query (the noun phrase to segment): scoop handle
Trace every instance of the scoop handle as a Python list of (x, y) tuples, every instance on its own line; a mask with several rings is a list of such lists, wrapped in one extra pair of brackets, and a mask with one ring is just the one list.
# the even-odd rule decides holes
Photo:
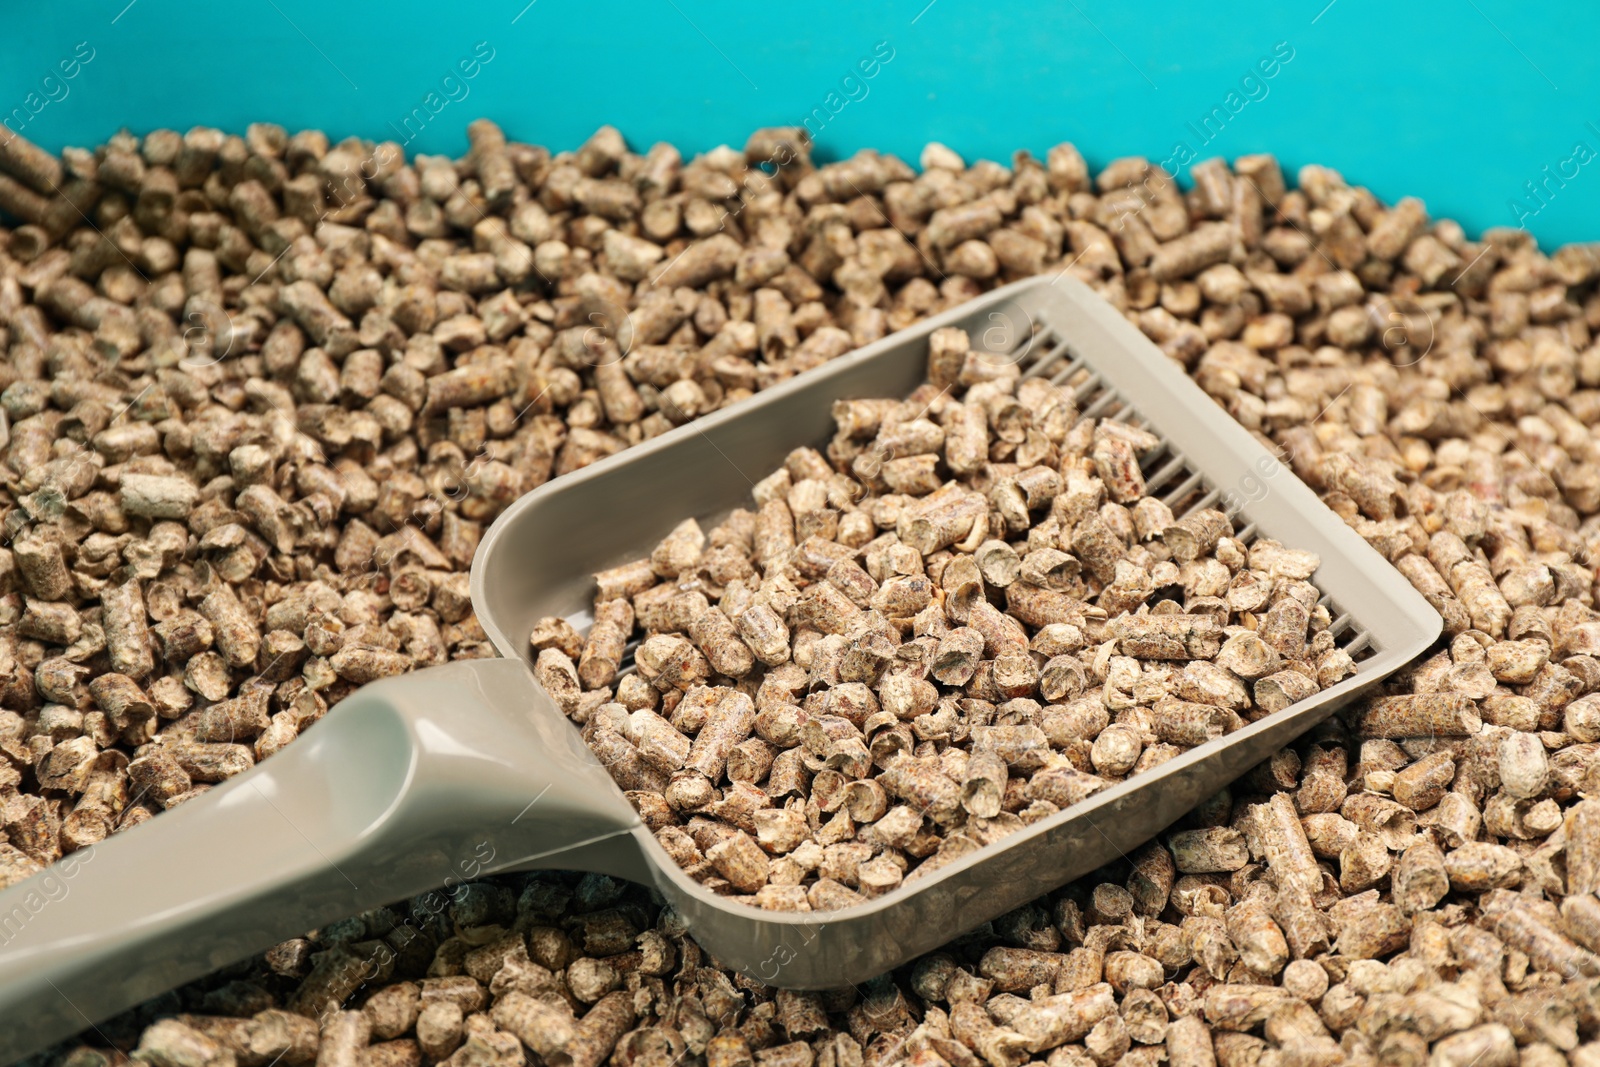
[(253, 769), (154, 819), (75, 853), (0, 895), (0, 1063), (20, 1058), (155, 995), (320, 925), (441, 886), (446, 889), (506, 867), (575, 866), (620, 873), (638, 862), (630, 834), (638, 816), (518, 659), (462, 661), (369, 684), (340, 703), (296, 742)]

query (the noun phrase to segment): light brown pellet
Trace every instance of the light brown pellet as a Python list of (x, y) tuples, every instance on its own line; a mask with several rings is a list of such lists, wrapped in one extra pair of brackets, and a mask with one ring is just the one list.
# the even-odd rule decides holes
[(782, 618), (766, 603), (755, 603), (740, 613), (736, 620), (737, 633), (758, 660), (766, 666), (778, 666), (788, 661), (791, 655), (789, 630)]
[(58, 542), (43, 537), (25, 536), (18, 539), (13, 546), (14, 564), (32, 594), (45, 600), (58, 600), (67, 596), (71, 588), (71, 579), (61, 546)]
[[(320, 1035), (316, 1022), (303, 1016), (279, 1009), (267, 1009), (253, 1015), (246, 1040), (248, 1054), (269, 1060), (280, 1059), (286, 1064), (303, 1065), (315, 1061), (320, 1041)], [(415, 1021), (413, 1017), (405, 1028), (409, 1030)], [(408, 983), (400, 983), (402, 988)]]
[(1509, 796), (1521, 799), (1536, 798), (1543, 792), (1548, 781), (1548, 764), (1544, 745), (1537, 735), (1510, 731), (1501, 740), (1497, 748), (1497, 768), (1502, 787)]
[(436, 999), (424, 1002), (415, 1026), (418, 1042), (424, 1055), (436, 1061), (450, 1055), (461, 1043), (464, 1014), (461, 1005), (454, 1000)]
[(223, 1067), (234, 1059), (232, 1052), (219, 1042), (194, 1029), (175, 1020), (167, 1019), (156, 1023), (143, 1032), (137, 1052), (141, 1060), (164, 1067), (178, 1067), (192, 1064), (198, 1067)]
[(357, 1011), (341, 1011), (323, 1019), (317, 1058), (317, 1067), (359, 1067), (362, 1061), (361, 1054), (370, 1043), (372, 1026), (370, 1018), (364, 1013)]
[(1212, 1036), (1201, 1017), (1197, 1015), (1181, 1015), (1171, 1021), (1167, 1028), (1165, 1044), (1169, 1064), (1173, 1067), (1213, 1067), (1218, 1062), (1212, 1045)]
[(1565, 816), (1567, 890), (1569, 895), (1600, 894), (1600, 798), (1588, 797), (1573, 806)]
[(969, 814), (992, 819), (1000, 813), (1008, 778), (1008, 769), (1005, 761), (991, 749), (980, 748), (972, 754), (967, 763), (965, 777), (961, 789), (961, 805)]
[(1444, 865), (1452, 886), (1467, 890), (1483, 890), (1515, 884), (1522, 871), (1522, 861), (1515, 852), (1507, 847), (1486, 842), (1467, 842), (1444, 856)]
[(1456, 763), (1449, 752), (1437, 752), (1426, 756), (1395, 774), (1390, 791), (1397, 801), (1414, 811), (1426, 811), (1438, 803), (1443, 797), (1456, 775)]
[(594, 576), (599, 591), (598, 600), (609, 601), (621, 598), (630, 598), (655, 585), (657, 581), (656, 573), (649, 558), (635, 561), (598, 573)]
[(1128, 618), (1113, 629), (1119, 634), (1121, 652), (1139, 659), (1209, 660), (1217, 657), (1223, 642), (1222, 624), (1215, 616), (1167, 614)]
[(1176, 560), (1187, 563), (1213, 551), (1221, 538), (1231, 536), (1233, 529), (1231, 521), (1223, 512), (1212, 509), (1203, 509), (1186, 516), (1164, 530), (1161, 535)]
[(1221, 983), (1213, 986), (1206, 992), (1203, 1002), (1204, 1019), (1213, 1026), (1226, 1030), (1244, 1031), (1262, 1023), (1283, 1001), (1286, 995), (1278, 987)]
[(1153, 732), (1161, 740), (1190, 747), (1199, 745), (1221, 737), (1244, 724), (1242, 720), (1228, 709), (1171, 698), (1165, 698), (1157, 703), (1152, 710), (1151, 719)]
[(1178, 871), (1189, 874), (1238, 870), (1249, 861), (1249, 853), (1243, 837), (1238, 831), (1224, 827), (1213, 827), (1199, 830), (1183, 831), (1169, 836), (1168, 843)]
[(549, 1061), (557, 1067), (598, 1067), (610, 1054), (625, 1031), (632, 1025), (636, 1018), (631, 998), (625, 993), (619, 991), (608, 994), (586, 1012), (563, 1050), (555, 1052)]
[(1407, 913), (1427, 911), (1439, 903), (1450, 889), (1449, 869), (1444, 855), (1432, 841), (1422, 838), (1402, 853), (1394, 868), (1392, 890), (1396, 903)]
[(561, 1054), (572, 1042), (577, 1032), (577, 1024), (570, 1010), (565, 1006), (512, 989), (495, 998), (492, 1015), (496, 1025), (515, 1036), (542, 1058), (548, 1060)]
[(130, 581), (117, 585), (108, 585), (102, 592), (102, 625), (113, 670), (140, 682), (154, 671), (154, 654), (149, 634), (146, 604), (138, 581)]
[(195, 505), (200, 490), (186, 478), (127, 473), (120, 480), (119, 504), (126, 513), (156, 519), (186, 519)]
[(703, 726), (697, 732), (686, 765), (714, 781), (721, 776), (729, 753), (734, 747), (749, 736), (754, 726), (755, 716), (753, 705), (748, 697), (736, 691), (720, 690)]
[(705, 657), (712, 670), (716, 673), (736, 678), (742, 677), (750, 672), (755, 662), (754, 654), (739, 636), (732, 621), (719, 609), (710, 608), (699, 613), (689, 624), (688, 632)]
[(1284, 891), (1315, 894), (1321, 890), (1322, 876), (1293, 802), (1286, 794), (1275, 794), (1265, 805), (1258, 805), (1251, 809), (1253, 832), (1259, 836), (1261, 849), (1279, 887)]
[(1369, 736), (1395, 738), (1438, 736), (1469, 736), (1478, 732), (1482, 724), (1473, 702), (1464, 696), (1443, 693), (1378, 698), (1355, 716), (1354, 728)]
[[(580, 681), (585, 689), (600, 689), (610, 684), (616, 677), (634, 621), (634, 612), (631, 603), (624, 597), (596, 605), (595, 619), (578, 659), (577, 670)], [(565, 650), (564, 655), (572, 656), (571, 650)]]

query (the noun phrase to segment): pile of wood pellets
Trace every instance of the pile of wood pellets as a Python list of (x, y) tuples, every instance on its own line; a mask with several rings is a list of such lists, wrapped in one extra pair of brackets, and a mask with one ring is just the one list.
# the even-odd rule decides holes
[[(647, 557), (598, 574), (593, 626), (585, 639), (561, 618), (541, 619), (532, 633), (536, 676), (571, 718), (670, 855), (709, 889), (766, 909), (811, 912), (846, 907), (893, 890), (1176, 755), (1287, 707), (1355, 673), (1311, 578), (1320, 559), (1265, 538), (1245, 546), (1222, 510), (1199, 508), (1178, 519), (1161, 495), (1150, 495), (1140, 462), (1162, 443), (1152, 432), (1113, 418), (1078, 417), (1074, 383), (1023, 377), (1020, 363), (973, 349), (967, 332), (948, 326), (929, 335), (928, 381), (907, 398), (837, 400), (829, 454), (801, 447), (753, 490), (755, 510), (737, 509), (707, 535), (692, 517), (679, 524)], [(1200, 842), (1179, 857), (1179, 869), (1221, 871)], [(616, 678), (621, 655), (637, 628), (636, 673)]]
[[(632, 154), (613, 129), (554, 156), (475, 123), (461, 162), (280, 129), (160, 131), (53, 158), (13, 137), (0, 146), (0, 208), (22, 224), (0, 232), (0, 805), (6, 882), (151, 816), (281, 748), (359, 682), (487, 648), (466, 594), (465, 570), (481, 527), (523, 490), (1009, 280), (1065, 270), (1123, 310), (1241, 423), (1264, 438), (1441, 611), (1449, 636), (1378, 698), (1260, 765), (1139, 852), (857, 989), (787, 994), (719, 968), (645, 889), (580, 874), (495, 877), (335, 922), (100, 1025), (34, 1062), (39, 1067), (241, 1067), (478, 1065), (792, 1067), (1386, 1064), (1493, 1067), (1600, 1064), (1600, 617), (1594, 610), (1595, 549), (1600, 549), (1599, 245), (1542, 253), (1524, 231), (1492, 230), (1475, 241), (1410, 198), (1389, 207), (1324, 167), (1303, 168), (1292, 191), (1271, 156), (1196, 164), (1189, 191), (1143, 159), (1119, 159), (1093, 175), (1074, 147), (973, 165), (933, 145), (915, 167), (873, 152), (815, 167), (796, 131), (769, 131), (687, 162), (667, 145)], [(1410, 736), (1385, 699), (1458, 709), (1467, 734)]]

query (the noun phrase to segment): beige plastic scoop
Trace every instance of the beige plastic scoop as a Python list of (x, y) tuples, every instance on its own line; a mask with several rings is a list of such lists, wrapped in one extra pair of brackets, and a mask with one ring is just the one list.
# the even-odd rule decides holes
[[(0, 1059), (14, 1060), (149, 997), (309, 929), (387, 902), (497, 871), (557, 868), (602, 872), (653, 885), (719, 961), (780, 988), (827, 988), (860, 981), (895, 967), (1136, 847), (1234, 778), (1422, 652), (1440, 634), (1441, 620), (1407, 582), (1111, 307), (1076, 282), (1039, 279), (1004, 288), (710, 416), (539, 488), (514, 504), (485, 536), (471, 572), (475, 611), (503, 659), (455, 663), (368, 685), (340, 704), (291, 747), (200, 798), (68, 859), (0, 895)], [(1145, 425), (1165, 442), (1144, 463), (1150, 490), (1185, 509), (1235, 505), (1242, 539), (1262, 534), (1321, 556), (1315, 582), (1326, 594), (1337, 642), (1357, 658), (1359, 673), (1297, 705), (1188, 752), (881, 897), (842, 911), (812, 914), (763, 911), (714, 895), (686, 875), (662, 849), (572, 726), (533, 681), (526, 638), (539, 617), (560, 614), (585, 627), (595, 571), (641, 557), (683, 517), (713, 518), (748, 502), (751, 487), (797, 446), (826, 443), (833, 400), (907, 395), (924, 377), (928, 333), (941, 326), (964, 326), (977, 347), (1059, 381), (1076, 380), (1081, 411)]]

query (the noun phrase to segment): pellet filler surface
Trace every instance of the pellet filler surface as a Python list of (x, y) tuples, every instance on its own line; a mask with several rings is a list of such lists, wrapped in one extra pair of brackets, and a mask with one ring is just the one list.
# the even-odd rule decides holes
[[(0, 961), (0, 1012), (17, 1021), (4, 1052), (17, 1055), (167, 987), (328, 920), (436, 885), (450, 875), (466, 840), (490, 849), (479, 872), (553, 867), (590, 869), (655, 884), (711, 953), (762, 981), (789, 988), (828, 987), (878, 974), (1127, 850), (1415, 655), (1438, 635), (1439, 617), (1285, 470), (1240, 515), (1246, 528), (1318, 554), (1336, 632), (1365, 655), (1356, 675), (1292, 709), (1186, 753), (895, 892), (817, 920), (741, 908), (702, 888), (677, 869), (519, 659), (462, 663), (372, 685), (346, 702), (300, 744), (134, 834), (108, 841), (74, 881), (72, 895), (40, 915)], [(1088, 366), (1083, 410), (1123, 403), (1168, 440), (1167, 455), (1205, 507), (1258, 467), (1267, 454), (1119, 316), (1076, 283), (1041, 280), (1011, 286), (772, 390), (742, 409), (728, 410), (551, 484), (518, 502), (486, 536), (473, 570), (473, 594), (488, 635), (508, 658), (526, 655), (525, 637), (541, 615), (581, 615), (592, 571), (636, 556), (685, 514), (711, 516), (728, 509), (793, 446), (824, 441), (833, 399), (908, 393), (924, 375), (927, 334), (957, 324), (976, 334), (1001, 316), (1028, 360), (1069, 359), (1061, 374)]]

